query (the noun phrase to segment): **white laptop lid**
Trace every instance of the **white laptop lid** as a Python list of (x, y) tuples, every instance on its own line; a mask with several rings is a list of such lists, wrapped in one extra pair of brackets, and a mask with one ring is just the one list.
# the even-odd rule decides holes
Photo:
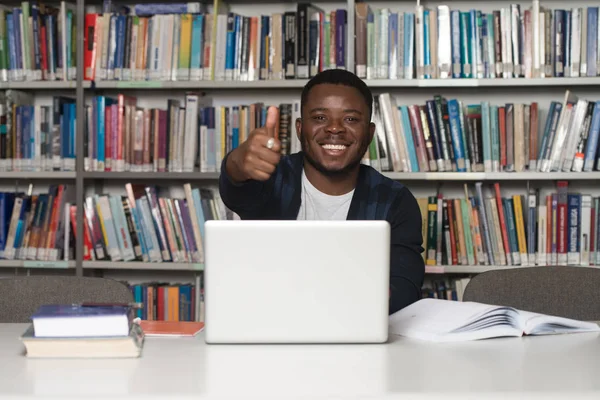
[(209, 343), (356, 343), (385, 342), (388, 337), (390, 227), (387, 221), (222, 221), (212, 220), (205, 223), (205, 340)]

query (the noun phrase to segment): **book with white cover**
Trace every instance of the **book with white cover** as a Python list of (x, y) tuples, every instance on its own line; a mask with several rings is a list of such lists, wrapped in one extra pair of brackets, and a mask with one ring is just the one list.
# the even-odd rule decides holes
[(509, 307), (490, 305), (473, 302), (460, 302), (456, 301), (427, 298), (418, 301), (391, 315), (389, 323), (390, 333), (416, 339), (435, 342), (452, 342), (465, 341), (503, 337), (518, 337), (526, 335), (544, 335), (600, 331), (600, 326), (592, 322), (579, 321), (565, 318), (528, 312)]

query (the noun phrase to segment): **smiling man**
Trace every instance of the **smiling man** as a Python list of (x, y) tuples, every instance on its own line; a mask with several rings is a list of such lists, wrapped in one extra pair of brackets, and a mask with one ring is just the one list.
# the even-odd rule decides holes
[(279, 116), (277, 108), (269, 108), (265, 126), (251, 132), (248, 139), (224, 158), (219, 182), (221, 197), (226, 205), (243, 219), (310, 220), (386, 220), (391, 224), (390, 285), (389, 314), (393, 313), (420, 299), (424, 274), (421, 214), (417, 201), (405, 186), (386, 177), (371, 167), (360, 163), (373, 138), (376, 126), (371, 122), (372, 110), (372, 94), (364, 82), (351, 72), (335, 69), (322, 72), (311, 79), (303, 89), (301, 100), (301, 117), (296, 122), (296, 130), (303, 151), (281, 157), (277, 128)]

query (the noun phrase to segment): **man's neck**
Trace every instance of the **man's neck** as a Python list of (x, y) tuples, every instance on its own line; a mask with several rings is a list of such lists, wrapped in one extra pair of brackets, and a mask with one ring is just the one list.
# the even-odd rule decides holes
[(323, 193), (334, 196), (343, 195), (350, 192), (355, 188), (358, 176), (360, 165), (357, 165), (354, 169), (350, 170), (343, 174), (335, 175), (327, 175), (320, 172), (309, 162), (305, 160), (304, 163), (304, 170), (307, 178), (312, 185), (318, 190)]

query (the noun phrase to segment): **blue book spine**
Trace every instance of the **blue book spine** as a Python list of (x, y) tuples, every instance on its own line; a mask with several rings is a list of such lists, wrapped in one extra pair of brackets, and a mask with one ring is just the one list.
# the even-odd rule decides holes
[(477, 78), (479, 50), (478, 30), (477, 17), (477, 10), (471, 9), (469, 11), (468, 32), (470, 44), (470, 56), (472, 63), (472, 74), (473, 78)]
[(562, 110), (562, 103), (556, 103), (554, 108), (554, 112), (548, 116), (552, 115), (550, 127), (548, 134), (548, 137), (546, 141), (546, 149), (540, 149), (544, 151), (544, 156), (543, 160), (549, 160), (552, 149), (553, 140), (555, 135)]
[(105, 167), (105, 123), (106, 125), (105, 116), (106, 98), (103, 96), (96, 96), (97, 104), (97, 136), (97, 157), (98, 167), (100, 171), (104, 171)]
[(469, 13), (461, 12), (460, 15), (460, 26), (461, 48), (461, 77), (466, 78), (472, 78), (471, 41), (471, 34)]
[(67, 103), (65, 102), (61, 103), (62, 108), (60, 118), (60, 136), (59, 134), (60, 140), (60, 153), (61, 165), (65, 159), (67, 155), (68, 149), (67, 151), (68, 143), (68, 129), (69, 125), (68, 123), (69, 115), (70, 111)]
[(154, 261), (150, 256), (155, 252), (160, 252), (154, 245), (155, 244), (152, 238), (152, 232), (149, 230), (152, 229), (148, 226), (148, 222), (144, 216), (144, 210), (142, 209), (144, 199), (147, 203), (147, 199), (141, 198), (136, 200), (136, 211), (137, 221), (142, 234), (143, 240), (145, 245), (146, 253), (148, 256), (150, 261)]
[[(142, 286), (138, 284), (133, 286), (134, 301), (137, 303), (144, 303)], [(145, 306), (144, 309), (137, 309), (135, 312), (137, 317), (143, 319), (144, 317), (144, 312)]]
[(203, 244), (205, 239), (205, 228), (204, 230), (205, 218), (201, 201), (200, 192), (198, 188), (192, 189), (192, 197), (194, 205), (196, 211), (196, 215), (192, 217), (197, 218)]
[(21, 147), (22, 151), (21, 156), (21, 168), (26, 170), (31, 160), (31, 152), (32, 130), (33, 126), (32, 122), (33, 116), (32, 110), (33, 106), (22, 106), (21, 120), (22, 132), (22, 138)]
[[(67, 23), (66, 24), (66, 55), (64, 56), (66, 65), (63, 66), (64, 71), (64, 75), (69, 79), (69, 70), (73, 63), (71, 59), (72, 49), (72, 34), (73, 18), (73, 14), (71, 11), (67, 11), (66, 14)], [(123, 39), (125, 35), (124, 28), (123, 31)]]
[[(338, 68), (346, 68), (346, 62), (345, 58), (346, 50), (346, 25), (347, 13), (345, 9), (337, 9), (336, 12), (336, 64)], [(318, 33), (313, 40), (311, 34), (311, 42), (317, 39)]]
[(519, 249), (517, 239), (515, 219), (513, 204), (512, 198), (507, 198), (503, 199), (505, 212), (506, 212), (505, 216), (509, 237), (509, 241), (513, 265), (520, 265)]
[(33, 39), (32, 37), (34, 54), (33, 65), (34, 70), (40, 72), (37, 78), (41, 80), (41, 58), (40, 41), (39, 10), (39, 6), (36, 4), (31, 4), (31, 11), (32, 29)]
[(598, 7), (587, 7), (587, 25), (588, 23), (587, 32), (587, 76), (597, 76), (597, 54), (598, 50), (597, 46), (598, 42)]
[(28, 107), (29, 109), (29, 139), (27, 143), (27, 155), (28, 165), (29, 169), (33, 170), (34, 160), (36, 156), (36, 150), (35, 152), (36, 142), (36, 132), (35, 111), (35, 107), (32, 105)]
[(191, 47), (190, 70), (190, 80), (201, 80), (201, 73), (203, 66), (203, 51), (202, 47), (203, 41), (203, 36), (204, 14), (193, 15), (192, 24), (192, 38)]
[(126, 21), (126, 17), (121, 15), (117, 17), (116, 24), (116, 29), (117, 35), (116, 39), (115, 62), (114, 69), (115, 67), (115, 79), (119, 80), (122, 79), (122, 70), (124, 66), (124, 48)]
[(134, 7), (135, 14), (139, 16), (148, 16), (162, 14), (177, 14), (196, 13), (200, 13), (202, 9), (200, 2), (184, 2), (182, 3), (152, 3), (136, 4)]
[(21, 35), (21, 14), (22, 14), (20, 9), (15, 8), (13, 12), (13, 31), (15, 38), (16, 59), (18, 79), (21, 80), (24, 75), (22, 58)]
[(8, 230), (10, 214), (8, 212), (7, 205), (8, 201), (7, 197), (7, 193), (3, 192), (0, 192), (0, 257), (3, 257), (3, 252), (5, 247)]
[(419, 170), (419, 166), (417, 157), (415, 147), (412, 131), (409, 114), (407, 106), (398, 106), (398, 112), (400, 112), (400, 118), (406, 142), (408, 157), (409, 155), (409, 162), (411, 166), (411, 171), (415, 172)]
[(452, 70), (452, 77), (456, 79), (461, 78), (461, 71), (462, 67), (461, 58), (461, 41), (460, 18), (460, 10), (451, 10), (450, 14), (451, 36), (451, 48)]
[(15, 234), (14, 245), (14, 249), (18, 250), (21, 246), (22, 241), (24, 237), (25, 231), (25, 215), (29, 206), (30, 202), (30, 198), (24, 195), (17, 223)]
[(456, 163), (458, 172), (466, 172), (465, 157), (463, 146), (461, 126), (459, 114), (459, 102), (455, 99), (448, 100), (448, 110), (450, 126), (450, 130)]
[(15, 42), (14, 21), (11, 14), (5, 16), (8, 41), (8, 50), (10, 57), (8, 57), (9, 61), (9, 65), (10, 71), (9, 76), (9, 80), (14, 80), (16, 79), (15, 75), (17, 70), (17, 59)]
[(567, 264), (570, 265), (576, 266), (580, 264), (580, 253), (579, 232), (581, 221), (581, 195), (572, 193), (568, 193), (568, 224), (567, 247)]
[(232, 127), (232, 149), (238, 148), (239, 144), (239, 119), (240, 115), (239, 110), (239, 106), (233, 106), (232, 109), (233, 122)]
[(423, 48), (424, 72), (424, 79), (431, 79), (431, 73), (430, 75), (431, 67), (431, 51), (429, 43), (430, 43), (430, 14), (429, 10), (423, 10), (423, 38), (424, 44)]
[(70, 114), (69, 125), (70, 123), (68, 146), (69, 144), (69, 150), (68, 154), (69, 162), (69, 170), (75, 170), (76, 136), (77, 129), (76, 126), (76, 109), (77, 107), (75, 102), (71, 102), (69, 105), (70, 109)]
[[(584, 164), (583, 171), (588, 172), (593, 170), (594, 163), (596, 159), (596, 155), (598, 146), (598, 139), (600, 132), (600, 101), (595, 103), (587, 142), (586, 144)], [(600, 159), (598, 164), (600, 166)]]
[(239, 27), (239, 18), (235, 14), (230, 12), (227, 18), (227, 24), (225, 60), (225, 75), (226, 79), (231, 80), (233, 79), (234, 68), (238, 67), (237, 66), (236, 47), (236, 34)]

